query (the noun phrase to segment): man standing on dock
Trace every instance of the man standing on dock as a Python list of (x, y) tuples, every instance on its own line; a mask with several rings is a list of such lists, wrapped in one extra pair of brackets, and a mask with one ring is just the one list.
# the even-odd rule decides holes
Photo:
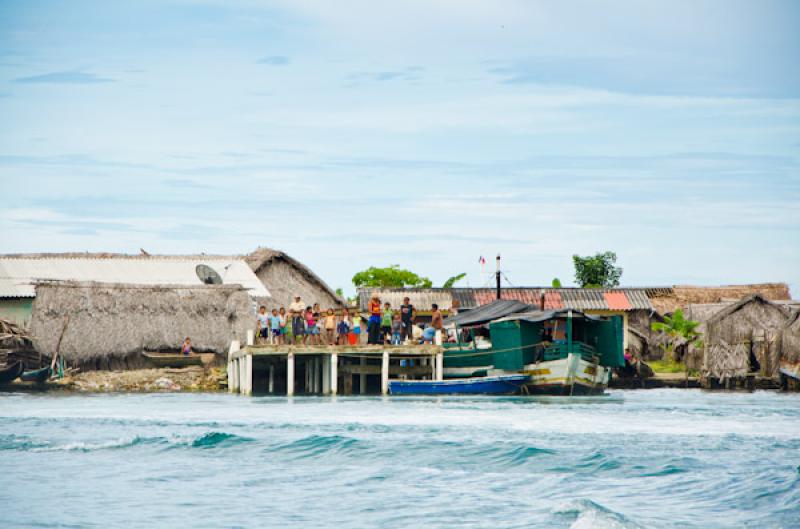
[(305, 332), (305, 323), (303, 319), (303, 314), (305, 310), (305, 305), (302, 300), (300, 295), (296, 295), (293, 302), (291, 303), (289, 308), (292, 320), (292, 335), (293, 333), (292, 346), (299, 336), (304, 336)]
[(416, 315), (414, 307), (410, 302), (410, 297), (403, 297), (403, 303), (400, 308), (402, 327), (402, 332), (401, 340), (411, 342), (413, 339), (413, 326)]
[(435, 336), (434, 343), (437, 345), (442, 345), (443, 316), (437, 304), (432, 304), (431, 325), (435, 332)]

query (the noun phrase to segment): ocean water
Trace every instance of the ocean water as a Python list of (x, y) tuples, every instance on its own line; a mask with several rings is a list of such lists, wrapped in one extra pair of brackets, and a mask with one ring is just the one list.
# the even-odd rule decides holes
[(727, 394), (685, 390), (616, 391), (598, 398), (313, 398), (251, 398), (223, 394), (73, 395), (0, 393), (0, 527), (148, 527), (292, 527), (625, 528), (800, 527), (800, 396), (766, 392)]

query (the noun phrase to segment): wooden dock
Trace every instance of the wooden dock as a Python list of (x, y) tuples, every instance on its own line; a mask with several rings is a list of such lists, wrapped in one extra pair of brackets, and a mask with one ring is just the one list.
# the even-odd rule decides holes
[(346, 394), (388, 394), (390, 378), (443, 380), (443, 350), (441, 346), (427, 345), (393, 346), (355, 346), (249, 345), (242, 347), (233, 341), (229, 352), (227, 370), (229, 392), (245, 394), (278, 394), (290, 396), (297, 394), (327, 395)]

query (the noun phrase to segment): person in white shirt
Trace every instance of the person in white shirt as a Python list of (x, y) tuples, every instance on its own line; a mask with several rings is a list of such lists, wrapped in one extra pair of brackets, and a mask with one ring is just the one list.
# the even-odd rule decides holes
[(299, 295), (295, 295), (294, 302), (291, 303), (289, 308), (292, 320), (292, 330), (295, 342), (299, 336), (300, 337), (305, 335), (305, 323), (303, 318), (303, 314), (305, 310), (305, 305)]

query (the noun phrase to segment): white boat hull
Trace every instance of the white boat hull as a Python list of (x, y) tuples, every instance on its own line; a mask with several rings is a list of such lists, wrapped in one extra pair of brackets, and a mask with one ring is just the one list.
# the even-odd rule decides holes
[(588, 362), (577, 355), (569, 355), (568, 358), (525, 365), (521, 373), (531, 376), (531, 380), (526, 386), (530, 393), (544, 394), (573, 395), (602, 394), (607, 387), (611, 374), (611, 368)]

